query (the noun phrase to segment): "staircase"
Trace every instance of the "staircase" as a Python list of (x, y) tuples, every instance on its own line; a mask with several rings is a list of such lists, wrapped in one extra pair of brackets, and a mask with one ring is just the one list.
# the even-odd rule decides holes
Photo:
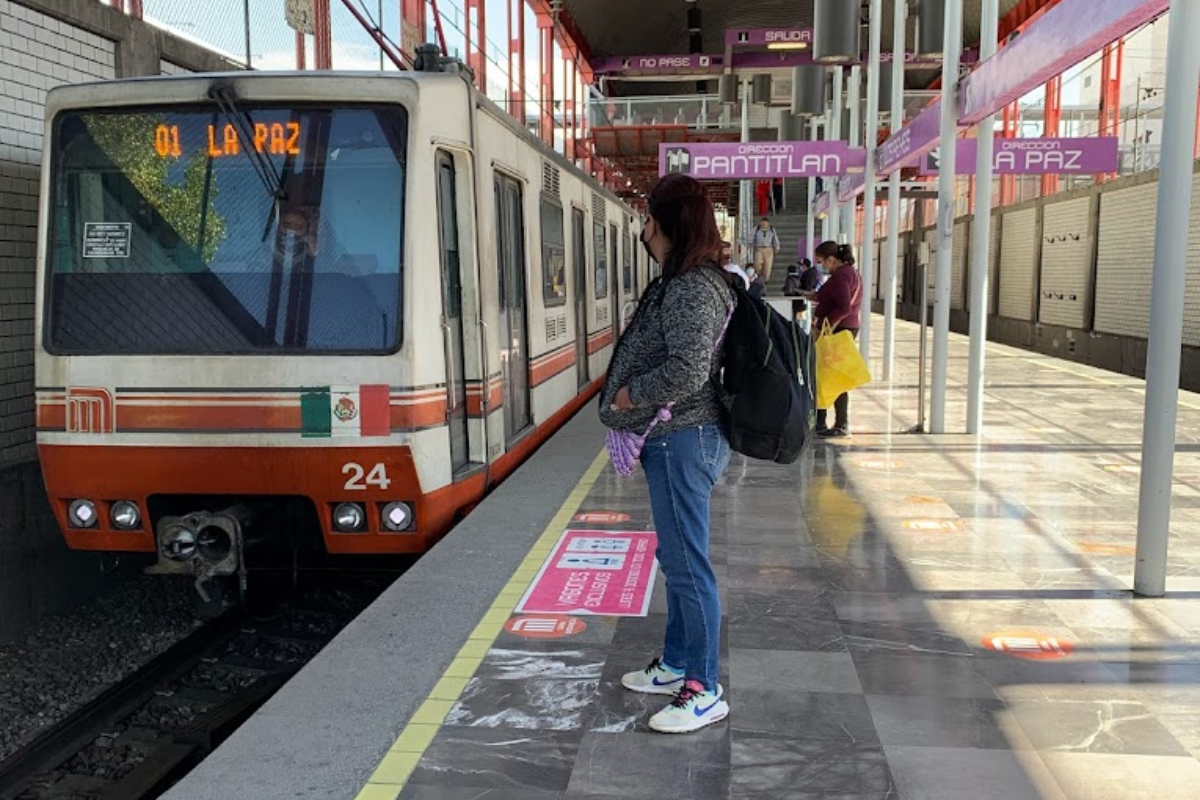
[(811, 258), (811, 250), (815, 247), (815, 243), (809, 246), (809, 252), (802, 254), (798, 252), (799, 241), (806, 235), (807, 215), (807, 179), (787, 179), (785, 183), (786, 210), (770, 217), (779, 239), (781, 247), (773, 265), (771, 281), (767, 287), (766, 294), (778, 296), (782, 294), (788, 266), (798, 262), (801, 257)]

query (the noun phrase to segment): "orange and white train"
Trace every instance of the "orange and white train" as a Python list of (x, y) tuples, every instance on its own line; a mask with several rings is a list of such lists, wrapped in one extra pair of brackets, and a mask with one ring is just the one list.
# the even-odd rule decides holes
[(199, 580), (241, 572), (245, 550), (262, 543), (341, 554), (422, 553), (591, 397), (607, 364), (618, 326), (654, 268), (640, 248), (635, 212), (478, 93), (456, 64), (436, 71), (399, 74), (243, 73), (129, 80), (54, 89), (48, 96), (38, 255), (36, 362), (38, 448), (49, 496), (70, 548), (158, 554), (157, 570), (194, 573)]

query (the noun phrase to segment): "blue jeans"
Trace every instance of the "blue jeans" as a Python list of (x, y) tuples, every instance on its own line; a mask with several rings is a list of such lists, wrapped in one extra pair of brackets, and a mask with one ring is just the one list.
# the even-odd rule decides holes
[(669, 435), (647, 441), (640, 457), (647, 478), (658, 544), (656, 554), (666, 580), (668, 615), (663, 655), (663, 661), (672, 668), (683, 670), (687, 679), (699, 681), (711, 692), (717, 689), (720, 639), (720, 605), (715, 574), (709, 556), (709, 502), (713, 487), (730, 462), (730, 446), (718, 425), (705, 425), (685, 429)]

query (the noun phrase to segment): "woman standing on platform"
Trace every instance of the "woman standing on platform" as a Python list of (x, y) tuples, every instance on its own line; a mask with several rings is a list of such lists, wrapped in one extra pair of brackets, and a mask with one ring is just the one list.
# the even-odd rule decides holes
[[(831, 334), (848, 329), (857, 340), (860, 325), (862, 294), (861, 277), (855, 267), (855, 260), (852, 247), (828, 240), (820, 245), (815, 252), (817, 265), (823, 268), (829, 276), (818, 292), (807, 295), (811, 299), (815, 299), (817, 303), (812, 329), (814, 337), (819, 338), (827, 322)], [(850, 437), (848, 416), (849, 402), (848, 393), (843, 393), (835, 399), (835, 422), (832, 428), (827, 426), (827, 410), (818, 410), (817, 423), (817, 434), (826, 437)]]
[(723, 334), (736, 300), (731, 288), (733, 278), (718, 265), (721, 243), (712, 206), (701, 184), (686, 176), (677, 173), (663, 178), (650, 194), (641, 242), (663, 268), (662, 277), (649, 287), (632, 321), (615, 349), (600, 402), (602, 422), (611, 429), (647, 436), (639, 458), (648, 483), (658, 543), (657, 556), (666, 579), (668, 612), (663, 652), (644, 669), (623, 675), (624, 687), (642, 693), (675, 695), (675, 700), (648, 721), (653, 730), (672, 733), (692, 732), (724, 719), (729, 711), (718, 676), (721, 613), (715, 574), (709, 556), (709, 501), (714, 486), (728, 465), (731, 451), (721, 422), (722, 411), (710, 379), (720, 364)]

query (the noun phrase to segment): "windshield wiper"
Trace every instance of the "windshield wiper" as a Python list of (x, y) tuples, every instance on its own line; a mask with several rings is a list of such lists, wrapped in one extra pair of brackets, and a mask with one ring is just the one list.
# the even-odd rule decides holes
[(272, 201), (261, 241), (265, 241), (270, 232), (273, 219), (277, 224), (281, 205), (287, 198), (283, 186), (283, 179), (268, 156), (254, 146), (254, 124), (249, 112), (239, 108), (236, 102), (235, 95), (229, 83), (217, 82), (210, 87), (208, 94), (233, 125), (241, 148), (250, 158), (254, 170)]

